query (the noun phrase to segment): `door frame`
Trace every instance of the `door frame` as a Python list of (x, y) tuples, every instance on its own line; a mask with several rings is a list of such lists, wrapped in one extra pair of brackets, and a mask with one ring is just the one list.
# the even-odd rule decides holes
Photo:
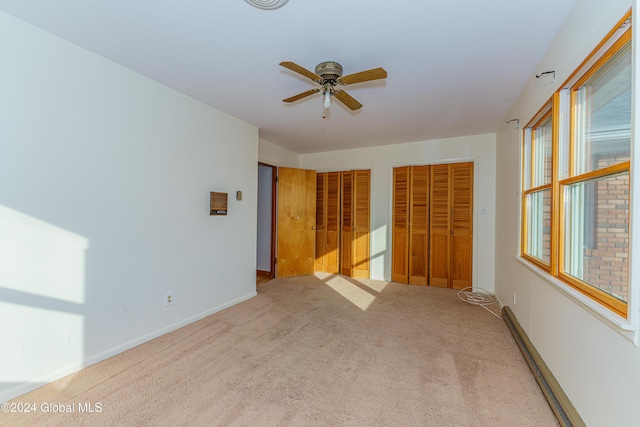
[(277, 208), (276, 204), (277, 200), (277, 167), (266, 163), (258, 162), (259, 167), (262, 166), (271, 168), (271, 213), (270, 258), (270, 271), (257, 270), (258, 274), (268, 275), (271, 279), (275, 277), (275, 262), (276, 240), (276, 219)]

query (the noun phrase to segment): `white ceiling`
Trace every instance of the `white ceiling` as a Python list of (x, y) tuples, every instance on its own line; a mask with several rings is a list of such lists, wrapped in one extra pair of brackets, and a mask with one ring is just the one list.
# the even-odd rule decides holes
[[(259, 10), (240, 0), (0, 0), (0, 9), (258, 127), (262, 139), (300, 153), (307, 153), (496, 132), (529, 78), (541, 70), (534, 69), (576, 0), (439, 0), (328, 0), (320, 1), (292, 0), (277, 10)], [(388, 79), (356, 84), (343, 88), (365, 106), (354, 113), (335, 100), (327, 118), (322, 120), (322, 96), (317, 94), (288, 105), (281, 100), (317, 86), (314, 82), (278, 65), (282, 61), (292, 61), (312, 71), (319, 62), (334, 60), (343, 65), (345, 75), (381, 66), (388, 71)]]

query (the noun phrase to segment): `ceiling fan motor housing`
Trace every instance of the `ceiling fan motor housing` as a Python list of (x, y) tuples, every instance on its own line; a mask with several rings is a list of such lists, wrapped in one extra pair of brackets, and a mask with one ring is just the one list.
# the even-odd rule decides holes
[(319, 75), (325, 80), (334, 81), (341, 77), (343, 72), (343, 68), (339, 63), (331, 61), (326, 61), (328, 62), (323, 62), (317, 65), (315, 69), (315, 74)]

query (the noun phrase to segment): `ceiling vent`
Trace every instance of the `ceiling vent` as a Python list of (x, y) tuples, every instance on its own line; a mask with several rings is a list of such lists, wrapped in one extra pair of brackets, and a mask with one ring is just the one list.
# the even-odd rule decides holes
[(285, 5), (289, 0), (244, 0), (249, 4), (257, 8), (266, 10), (270, 10), (279, 8)]

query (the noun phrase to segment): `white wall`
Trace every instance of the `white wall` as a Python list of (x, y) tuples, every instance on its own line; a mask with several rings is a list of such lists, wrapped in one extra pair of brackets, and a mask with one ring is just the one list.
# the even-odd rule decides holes
[(260, 139), (258, 147), (258, 157), (260, 162), (273, 166), (296, 168), (300, 168), (300, 155), (284, 148), (278, 146), (267, 141)]
[[(393, 168), (399, 166), (474, 161), (474, 201), (473, 278), (474, 286), (493, 291), (494, 285), (495, 195), (495, 134), (471, 136), (376, 147), (301, 155), (301, 167), (307, 169), (315, 169), (321, 172), (357, 169), (371, 169), (371, 278), (390, 281), (391, 275), (391, 220), (392, 176)], [(486, 215), (479, 215), (480, 206), (486, 208)]]
[[(258, 129), (0, 12), (0, 249), (0, 323), (3, 329), (0, 356), (0, 401), (7, 400), (42, 384), (242, 300), (255, 295), (255, 259), (256, 241), (256, 197), (258, 150)], [(209, 217), (209, 191), (229, 192), (229, 216)], [(163, 307), (164, 292), (174, 290), (174, 306)], [(238, 202), (233, 196), (236, 190), (243, 190), (245, 200)]]
[[(588, 426), (634, 426), (640, 423), (637, 407), (640, 396), (640, 350), (633, 340), (638, 338), (631, 325), (617, 320), (600, 310), (587, 299), (525, 265), (514, 257), (518, 252), (520, 203), (520, 131), (513, 125), (503, 125), (497, 136), (497, 221), (501, 230), (496, 239), (496, 292), (503, 303), (512, 307), (514, 314)], [(574, 8), (525, 88), (507, 119), (518, 118), (525, 125), (630, 8), (631, 0), (581, 0), (576, 2)], [(639, 254), (636, 249), (640, 238), (635, 226), (632, 230), (632, 287), (637, 303)], [(542, 85), (533, 75), (547, 70), (556, 70), (556, 80)], [(638, 175), (633, 170), (640, 163), (638, 150), (633, 150), (634, 159), (632, 169), (634, 187), (638, 186)], [(640, 219), (640, 211), (632, 207), (632, 225)], [(635, 34), (634, 65), (638, 65), (638, 44)], [(636, 105), (639, 96), (637, 82), (635, 86)], [(635, 113), (635, 122), (637, 127), (639, 117)], [(518, 296), (513, 305), (513, 293)], [(637, 316), (637, 305), (632, 316)], [(637, 14), (634, 18), (637, 27)]]

